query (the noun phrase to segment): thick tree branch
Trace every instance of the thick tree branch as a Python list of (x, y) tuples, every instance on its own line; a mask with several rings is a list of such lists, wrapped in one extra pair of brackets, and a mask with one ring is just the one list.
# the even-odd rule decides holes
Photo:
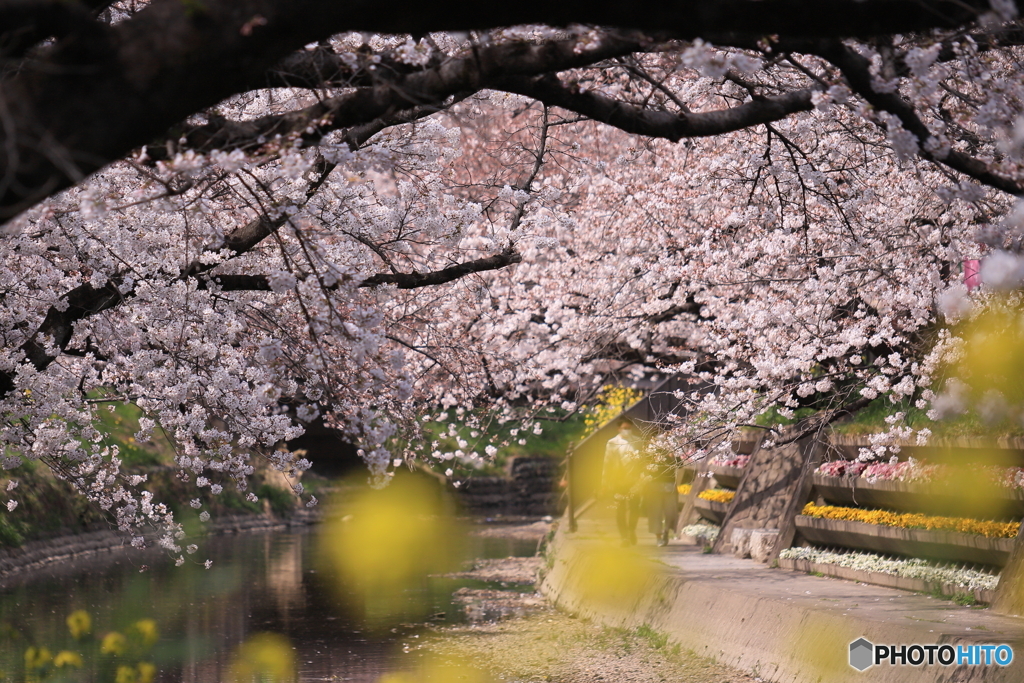
[[(358, 287), (362, 288), (386, 285), (393, 285), (400, 289), (413, 289), (446, 284), (469, 275), (498, 269), (521, 262), (521, 255), (510, 248), (500, 253), (492, 256), (461, 263), (442, 269), (425, 273), (381, 273), (373, 275), (359, 283)], [(265, 275), (232, 274), (206, 276), (199, 280), (198, 289), (208, 289), (211, 281), (222, 291), (272, 291), (269, 280)]]
[(521, 262), (522, 256), (513, 249), (509, 248), (496, 255), (458, 264), (436, 271), (425, 273), (382, 273), (369, 277), (360, 283), (358, 287), (370, 287), (388, 284), (392, 284), (401, 289), (412, 289), (445, 284), (472, 274), (498, 269)]
[(31, 48), (48, 37), (63, 39), (76, 35), (79, 39), (97, 39), (106, 27), (95, 21), (94, 9), (85, 3), (62, 0), (8, 0), (0, 3), (0, 58), (13, 59), (21, 57)]
[[(542, 43), (506, 43), (480, 48), (431, 68), (411, 73), (381, 74), (377, 84), (323, 100), (307, 108), (247, 121), (235, 121), (219, 118), (203, 125), (172, 133), (169, 137), (173, 151), (184, 148), (201, 151), (255, 148), (277, 136), (299, 138), (306, 145), (317, 144), (328, 132), (371, 123), (376, 119), (393, 117), (396, 112), (441, 106), (450, 97), (493, 87), (509, 75), (533, 75), (575, 68), (645, 49), (649, 41), (639, 34), (609, 34), (597, 48), (578, 51), (576, 40), (549, 41)], [(158, 148), (149, 153), (152, 159), (161, 159), (172, 151)]]
[(851, 416), (871, 403), (872, 399), (861, 397), (834, 410), (826, 410), (819, 414), (806, 419), (797, 424), (790, 435), (775, 442), (776, 447), (793, 443), (820, 431), (830, 424), (846, 416)]
[[(379, 118), (376, 122), (363, 124), (376, 133), (391, 121), (396, 123), (428, 113), (450, 96), (461, 98), (469, 92), (485, 88), (494, 88), (529, 96), (549, 106), (558, 106), (631, 133), (664, 138), (674, 141), (689, 137), (712, 136), (778, 120), (794, 113), (813, 109), (811, 89), (800, 90), (773, 98), (762, 98), (731, 108), (701, 113), (657, 111), (621, 102), (596, 93), (577, 91), (561, 84), (555, 76), (508, 78), (507, 73), (534, 73), (569, 69), (578, 56), (562, 53), (563, 59), (550, 61), (546, 69), (533, 55), (517, 64), (510, 55), (505, 61), (505, 69), (466, 57), (455, 68), (446, 68), (447, 73), (423, 72), (409, 76), (400, 83), (363, 89), (323, 101), (305, 109), (243, 122), (219, 120), (194, 128), (181, 136), (189, 149), (219, 149), (252, 148), (277, 135), (298, 137), (306, 144), (316, 144), (330, 131), (351, 127), (354, 132), (365, 117)], [(369, 136), (356, 134), (354, 142), (361, 144)], [(625, 44), (620, 47), (624, 54), (635, 51)], [(438, 102), (411, 107), (413, 102)]]
[[(32, 336), (20, 346), (20, 350), (37, 371), (44, 371), (70, 342), (74, 332), (74, 324), (80, 320), (109, 309), (121, 303), (125, 298), (119, 289), (119, 281), (113, 278), (100, 288), (90, 283), (83, 283), (63, 296), (63, 307), (51, 307), (40, 326)], [(7, 396), (15, 387), (13, 374), (0, 371), (0, 399)]]
[(582, 92), (565, 86), (553, 75), (530, 79), (507, 79), (500, 84), (502, 89), (533, 98), (549, 106), (555, 106), (572, 111), (631, 133), (677, 141), (684, 138), (712, 136), (778, 120), (800, 111), (807, 111), (813, 108), (811, 97), (814, 91), (809, 89), (799, 90), (776, 97), (759, 99), (726, 109), (697, 113), (656, 111), (625, 103), (594, 92)]
[[(386, 81), (393, 81), (397, 78), (422, 70), (422, 66), (415, 66), (399, 61), (392, 52), (375, 53), (366, 48), (357, 51), (355, 64), (336, 53), (328, 46), (321, 45), (313, 49), (300, 50), (290, 55), (268, 72), (266, 85), (274, 87), (294, 87), (316, 89), (370, 86)], [(440, 53), (434, 53), (427, 68), (436, 68), (442, 61)]]
[[(627, 3), (559, 2), (480, 3), (476, 0), (364, 2), (338, 2), (334, 0), (156, 0), (133, 17), (86, 40), (61, 40), (16, 74), (4, 80), (0, 94), (0, 220), (4, 220), (165, 133), (169, 128), (235, 94), (264, 86), (270, 69), (302, 46), (348, 30), (419, 34), (437, 30), (464, 30), (533, 23), (565, 26), (576, 23), (644, 30), (683, 39), (701, 37), (712, 42), (749, 45), (766, 35), (801, 38), (868, 36), (963, 26), (990, 8), (987, 0), (780, 0), (681, 0), (670, 3), (654, 0)], [(386, 109), (354, 117), (353, 123), (365, 123), (383, 114)], [(404, 108), (424, 102), (407, 99)]]

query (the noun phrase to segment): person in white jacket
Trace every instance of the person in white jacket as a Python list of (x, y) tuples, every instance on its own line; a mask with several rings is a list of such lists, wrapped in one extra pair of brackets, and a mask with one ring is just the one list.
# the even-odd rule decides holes
[(602, 487), (605, 492), (611, 494), (616, 504), (616, 523), (624, 546), (636, 544), (637, 540), (635, 531), (640, 511), (640, 482), (644, 464), (641, 453), (642, 441), (634, 423), (628, 418), (621, 418), (618, 424), (618, 434), (607, 441), (603, 466)]

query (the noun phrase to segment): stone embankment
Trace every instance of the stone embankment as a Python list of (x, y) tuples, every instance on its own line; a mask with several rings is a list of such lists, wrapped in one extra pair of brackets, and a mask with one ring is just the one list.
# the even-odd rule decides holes
[[(1019, 683), (1024, 680), (1024, 620), (907, 591), (813, 576), (726, 555), (701, 553), (701, 548), (671, 544), (667, 549), (656, 549), (651, 540), (630, 551), (633, 565), (645, 568), (635, 586), (623, 579), (598, 591), (609, 532), (587, 519), (576, 534), (558, 533), (548, 553), (549, 569), (540, 588), (560, 608), (611, 627), (652, 629), (683, 649), (752, 674), (759, 681), (784, 683)], [(849, 645), (860, 638), (883, 645), (958, 645), (1009, 644), (1016, 654), (1011, 666), (878, 665), (862, 673), (849, 665)]]
[(557, 514), (559, 495), (557, 484), (561, 476), (559, 461), (551, 458), (522, 456), (511, 459), (505, 476), (469, 477), (461, 481), (459, 488), (449, 487), (464, 509), (474, 514), (490, 517), (507, 516), (537, 517)]

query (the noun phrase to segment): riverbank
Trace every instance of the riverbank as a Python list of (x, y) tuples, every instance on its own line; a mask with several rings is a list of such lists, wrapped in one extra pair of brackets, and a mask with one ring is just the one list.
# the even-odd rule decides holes
[[(473, 591), (473, 599), (465, 602), (469, 622), (435, 629), (431, 637), (406, 645), (405, 652), (437, 657), (449, 661), (470, 662), (488, 672), (493, 680), (514, 682), (552, 681), (557, 683), (656, 683), (671, 681), (682, 683), (755, 683), (759, 680), (669, 643), (666, 636), (648, 628), (630, 629), (612, 628), (560, 611), (536, 591), (523, 590), (534, 585), (543, 562), (541, 557), (510, 558), (494, 560), (478, 560), (471, 569), (458, 573), (459, 577), (509, 583), (510, 590)], [(551, 526), (543, 521), (530, 524), (491, 527), (480, 532), (490, 536), (542, 539)]]
[[(114, 530), (103, 530), (57, 536), (52, 538), (28, 542), (16, 548), (0, 548), (0, 586), (5, 580), (18, 575), (77, 559), (99, 554), (118, 552), (136, 553), (141, 558), (140, 550), (130, 547), (127, 536)], [(203, 537), (250, 532), (264, 532), (306, 526), (318, 522), (321, 516), (314, 512), (300, 509), (288, 516), (269, 514), (231, 515), (209, 522)], [(159, 556), (169, 563), (165, 551), (159, 551)]]

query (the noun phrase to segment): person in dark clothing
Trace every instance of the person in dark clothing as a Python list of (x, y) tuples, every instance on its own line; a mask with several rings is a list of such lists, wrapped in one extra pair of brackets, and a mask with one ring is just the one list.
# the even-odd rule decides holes
[(678, 518), (678, 492), (676, 486), (676, 466), (670, 457), (654, 457), (648, 465), (647, 474), (651, 477), (645, 488), (645, 504), (649, 531), (657, 537), (657, 546), (666, 546), (671, 535), (675, 530)]

